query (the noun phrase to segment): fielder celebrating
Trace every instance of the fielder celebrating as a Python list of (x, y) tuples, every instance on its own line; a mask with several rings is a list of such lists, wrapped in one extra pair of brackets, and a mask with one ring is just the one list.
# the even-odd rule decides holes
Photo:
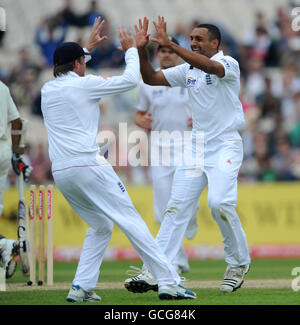
[(55, 80), (47, 82), (42, 88), (42, 111), (48, 135), (49, 147), (49, 155), (52, 162), (52, 173), (56, 184), (66, 199), (79, 216), (91, 226), (87, 232), (75, 277), (67, 298), (68, 302), (100, 301), (100, 297), (93, 291), (97, 283), (105, 250), (110, 240), (114, 222), (118, 225), (126, 235), (147, 267), (157, 280), (159, 299), (168, 299), (172, 298), (183, 299), (196, 298), (195, 294), (180, 285), (180, 279), (176, 271), (159, 248), (143, 220), (134, 207), (122, 183), (104, 157), (98, 154), (99, 148), (96, 142), (99, 122), (99, 100), (103, 97), (120, 93), (130, 90), (137, 86), (139, 79), (139, 60), (134, 37), (123, 28), (119, 28), (119, 36), (122, 48), (125, 53), (126, 68), (123, 75), (105, 79), (99, 76), (85, 75), (86, 66), (85, 62), (88, 58), (90, 51), (104, 41), (108, 37), (99, 35), (104, 25), (98, 17), (95, 21), (89, 41), (85, 50), (76, 43), (70, 42), (61, 44), (54, 52), (54, 72)]
[[(186, 88), (180, 87), (171, 88), (167, 86), (149, 86), (141, 80), (135, 106), (136, 110), (136, 114), (135, 121), (138, 126), (148, 130), (161, 132), (162, 131), (168, 132), (168, 135), (174, 135), (173, 141), (168, 137), (167, 142), (160, 138), (157, 142), (151, 144), (157, 147), (160, 153), (164, 150), (169, 150), (169, 160), (167, 166), (160, 160), (158, 166), (151, 166), (151, 170), (153, 189), (153, 194), (154, 212), (156, 220), (161, 224), (165, 209), (170, 198), (172, 186), (176, 165), (181, 162), (176, 162), (174, 150), (179, 150), (182, 152), (183, 147), (184, 131), (191, 131), (191, 106)], [(158, 45), (157, 56), (161, 69), (165, 69), (179, 65), (179, 57), (172, 49)], [(180, 249), (172, 263), (175, 267), (178, 273), (185, 273), (189, 272), (189, 268), (188, 259), (182, 244)], [(198, 205), (196, 201), (192, 217), (184, 235), (191, 240), (197, 233), (197, 223), (196, 214), (198, 209)], [(172, 36), (171, 41), (178, 44), (176, 39)], [(177, 148), (174, 143), (178, 139), (179, 142)]]
[[(204, 131), (204, 163), (201, 171), (197, 165), (187, 165), (179, 166), (175, 173), (171, 196), (156, 241), (171, 262), (176, 255), (191, 217), (194, 205), (204, 189), (208, 184), (208, 202), (213, 217), (220, 228), (224, 245), (225, 257), (228, 266), (220, 289), (224, 292), (231, 292), (241, 287), (244, 280), (244, 275), (249, 271), (250, 259), (246, 237), (235, 209), (237, 198), (237, 181), (238, 173), (243, 157), (243, 146), (238, 130), (244, 123), (244, 117), (241, 103), (238, 96), (240, 87), (240, 74), (238, 62), (229, 56), (225, 56), (219, 49), (221, 38), (220, 30), (215, 26), (210, 24), (202, 24), (193, 29), (190, 35), (192, 52), (180, 46), (168, 39), (166, 31), (166, 23), (163, 17), (158, 17), (158, 23), (154, 22), (158, 38), (151, 38), (161, 46), (169, 48), (180, 56), (187, 63), (168, 69), (155, 71), (148, 60), (145, 47), (149, 41), (148, 26), (148, 20), (145, 16), (143, 23), (139, 20), (139, 27), (135, 26), (137, 43), (141, 66), (141, 71), (144, 82), (151, 85), (178, 86), (187, 88), (192, 106), (193, 127), (192, 140), (197, 140), (198, 132)], [(196, 149), (195, 145), (196, 141), (192, 141), (193, 153)], [(135, 288), (135, 278), (129, 282)]]

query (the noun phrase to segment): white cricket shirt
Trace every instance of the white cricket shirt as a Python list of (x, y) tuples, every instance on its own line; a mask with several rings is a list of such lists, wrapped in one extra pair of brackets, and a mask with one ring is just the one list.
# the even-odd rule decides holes
[[(191, 107), (188, 93), (186, 88), (180, 87), (154, 86), (147, 85), (141, 80), (135, 107), (137, 110), (147, 112), (152, 114), (151, 132), (151, 164), (156, 164), (153, 162), (157, 160), (157, 164), (161, 166), (172, 166), (180, 164), (182, 158), (180, 158), (183, 151), (184, 139), (184, 131), (188, 131), (191, 129), (188, 126), (191, 115)], [(167, 156), (163, 156), (162, 152), (154, 149), (162, 148), (162, 147), (171, 149), (165, 152)], [(153, 131), (160, 131), (160, 134), (157, 138), (152, 138), (153, 134)], [(166, 137), (161, 131), (167, 131), (168, 135)], [(175, 155), (179, 159), (176, 163)]]
[(193, 131), (204, 131), (204, 142), (207, 143), (212, 140), (217, 138), (222, 140), (226, 140), (233, 137), (241, 138), (237, 131), (245, 123), (242, 105), (239, 99), (240, 83), (240, 73), (238, 61), (229, 56), (224, 56), (221, 50), (209, 59), (217, 61), (223, 65), (225, 70), (225, 75), (222, 79), (215, 75), (208, 74), (197, 68), (193, 68), (187, 63), (178, 66), (163, 70), (164, 76), (172, 87), (187, 87), (192, 107)]
[(4, 141), (6, 142), (8, 141), (7, 134), (8, 123), (20, 117), (19, 113), (14, 103), (10, 94), (9, 88), (3, 83), (0, 80), (0, 141)]
[(140, 111), (146, 112), (152, 114), (152, 122), (151, 127), (152, 131), (159, 131), (164, 130), (170, 132), (175, 131), (179, 131), (182, 133), (188, 130), (189, 117), (191, 117), (191, 106), (189, 100), (189, 96), (186, 88), (180, 87), (152, 86), (148, 85), (141, 81), (139, 87), (135, 108)]
[(73, 158), (82, 154), (98, 152), (97, 135), (100, 115), (99, 104), (99, 100), (103, 97), (118, 94), (133, 89), (138, 85), (139, 77), (139, 60), (138, 53), (136, 48), (131, 48), (126, 51), (125, 57), (126, 67), (124, 73), (120, 76), (116, 76), (106, 79), (100, 76), (88, 75), (84, 77), (80, 77), (75, 72), (70, 72), (46, 83), (41, 89), (42, 103), (41, 103), (44, 120), (48, 135), (49, 149), (49, 156), (51, 161), (64, 161), (69, 158)]

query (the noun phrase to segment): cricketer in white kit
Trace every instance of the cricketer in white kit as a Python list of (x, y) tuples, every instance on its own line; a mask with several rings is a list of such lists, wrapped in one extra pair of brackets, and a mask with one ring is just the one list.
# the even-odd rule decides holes
[[(170, 41), (166, 32), (166, 23), (163, 16), (158, 18), (158, 23), (154, 22), (158, 38), (151, 39), (162, 46), (168, 47), (184, 59), (186, 63), (169, 69), (154, 71), (148, 59), (145, 47), (149, 40), (148, 27), (148, 20), (145, 16), (143, 23), (140, 19), (139, 29), (136, 27), (136, 35), (141, 65), (141, 71), (144, 82), (151, 85), (161, 85), (187, 88), (192, 106), (193, 130), (192, 138), (197, 139), (198, 132), (204, 131), (204, 160), (202, 170), (197, 170), (198, 166), (188, 165), (179, 166), (175, 173), (172, 190), (171, 198), (168, 204), (161, 227), (157, 236), (156, 241), (171, 262), (174, 257), (182, 241), (195, 201), (198, 200), (204, 188), (208, 185), (208, 201), (211, 212), (221, 231), (224, 245), (225, 259), (228, 265), (220, 289), (224, 292), (231, 292), (241, 287), (244, 280), (244, 275), (249, 271), (250, 257), (246, 237), (235, 209), (237, 198), (237, 179), (243, 156), (243, 145), (238, 130), (244, 123), (244, 116), (241, 103), (239, 99), (240, 81), (239, 63), (230, 56), (226, 56), (219, 49), (221, 35), (219, 30), (216, 26), (209, 24), (202, 24), (193, 29), (190, 35), (192, 51), (185, 49)], [(193, 145), (193, 151), (197, 150)]]
[[(20, 117), (18, 110), (11, 96), (9, 88), (5, 84), (0, 81), (0, 218), (2, 214), (4, 205), (3, 199), (3, 195), (9, 170), (11, 164), (14, 171), (17, 175), (20, 175), (20, 162), (23, 166), (23, 171), (22, 169), (24, 180), (27, 182), (33, 169), (28, 162), (25, 162), (23, 155), (25, 151), (25, 127), (26, 121)], [(15, 258), (20, 252), (20, 244), (18, 240), (9, 239), (0, 234), (0, 261), (4, 266), (6, 278), (12, 277), (15, 272), (17, 265)], [(7, 134), (9, 124), (11, 124), (11, 144), (9, 141)]]
[(180, 278), (173, 267), (162, 253), (141, 217), (134, 207), (126, 190), (119, 178), (104, 157), (99, 155), (99, 148), (96, 142), (100, 115), (99, 101), (102, 97), (109, 96), (127, 91), (137, 86), (139, 78), (139, 60), (134, 37), (123, 28), (119, 28), (119, 36), (122, 48), (125, 52), (126, 69), (122, 75), (105, 79), (100, 76), (85, 75), (87, 55), (86, 50), (91, 51), (108, 37), (99, 37), (103, 26), (99, 16), (95, 21), (88, 45), (84, 51), (77, 43), (67, 42), (57, 47), (54, 54), (54, 71), (55, 79), (46, 83), (42, 88), (42, 111), (48, 135), (49, 147), (49, 154), (52, 164), (52, 171), (55, 183), (66, 199), (79, 216), (91, 226), (87, 232), (75, 277), (67, 298), (68, 302), (95, 301), (100, 301), (100, 297), (93, 291), (97, 283), (105, 250), (110, 240), (114, 222), (118, 225), (128, 238), (147, 267), (154, 275), (157, 280), (159, 299), (177, 298), (181, 299), (196, 298), (195, 294), (180, 285)]
[[(159, 156), (158, 165), (152, 166), (152, 159), (150, 159), (151, 172), (153, 188), (153, 196), (154, 214), (157, 221), (161, 224), (164, 213), (171, 195), (172, 185), (175, 172), (177, 165), (182, 164), (181, 154), (183, 154), (184, 138), (184, 132), (191, 132), (191, 107), (188, 94), (187, 89), (183, 87), (153, 86), (148, 85), (141, 81), (139, 87), (136, 103), (135, 102), (136, 115), (135, 120), (137, 125), (148, 130), (151, 129), (151, 134), (157, 131), (160, 135), (157, 139), (153, 136), (153, 140), (151, 153), (157, 152)], [(179, 64), (179, 59), (178, 55), (168, 48), (158, 46), (156, 54), (160, 64), (161, 69), (169, 68)], [(172, 263), (179, 273), (184, 273), (189, 272), (189, 267), (188, 258), (182, 244)], [(198, 227), (196, 216), (199, 205), (195, 201), (195, 207), (193, 211), (193, 215), (186, 230), (185, 235), (188, 239), (192, 239), (196, 235)], [(167, 159), (163, 159), (162, 154), (163, 150), (167, 155)], [(176, 39), (172, 36), (171, 40), (178, 44)], [(178, 156), (178, 161), (175, 156)]]

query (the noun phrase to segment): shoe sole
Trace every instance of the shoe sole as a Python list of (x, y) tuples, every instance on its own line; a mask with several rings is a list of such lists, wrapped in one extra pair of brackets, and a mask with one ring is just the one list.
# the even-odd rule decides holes
[(84, 299), (81, 301), (76, 300), (72, 298), (68, 298), (67, 296), (66, 301), (68, 302), (75, 303), (80, 302), (78, 303), (83, 302), (99, 302), (102, 300), (88, 299)]
[(6, 268), (6, 279), (7, 279), (11, 278), (14, 274), (16, 270), (17, 266), (17, 262), (13, 259), (11, 259), (8, 263), (7, 267)]
[(233, 287), (232, 291), (227, 291), (220, 289), (223, 293), (230, 293), (234, 292), (242, 287), (242, 286), (244, 282), (244, 279), (240, 284), (239, 286), (235, 287)]
[(101, 300), (97, 300), (93, 299), (93, 300), (88, 299), (84, 299), (83, 302), (99, 302), (97, 303), (101, 302)]
[(67, 297), (66, 300), (68, 302), (74, 303), (78, 303), (85, 302), (84, 300), (79, 300), (81, 301), (71, 298), (72, 297)]
[(158, 292), (158, 285), (151, 285), (148, 283), (142, 280), (141, 281), (137, 281), (126, 283), (124, 285), (127, 290), (134, 293), (144, 293), (151, 290)]
[(191, 299), (195, 299), (197, 298), (192, 296), (188, 296), (178, 295), (174, 296), (168, 293), (161, 293), (157, 296), (159, 296), (159, 299), (164, 300), (176, 300)]

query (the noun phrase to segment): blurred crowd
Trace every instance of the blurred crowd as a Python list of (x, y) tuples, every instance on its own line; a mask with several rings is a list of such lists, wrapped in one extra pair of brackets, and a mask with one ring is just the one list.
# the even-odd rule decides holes
[[(292, 21), (291, 10), (294, 4), (283, 8), (277, 8), (276, 17), (271, 21), (266, 19), (264, 12), (256, 12), (254, 24), (247, 29), (242, 40), (238, 40), (216, 21), (207, 21), (220, 27), (222, 34), (222, 50), (239, 61), (241, 72), (241, 89), (240, 96), (246, 118), (246, 125), (241, 132), (244, 143), (244, 160), (240, 173), (240, 181), (289, 181), (300, 180), (300, 33), (292, 30)], [(55, 47), (65, 40), (69, 28), (90, 28), (95, 18), (99, 15), (107, 21), (105, 33), (111, 37), (93, 52), (93, 58), (86, 66), (94, 73), (100, 73), (103, 68), (116, 69), (124, 67), (124, 54), (118, 48), (118, 39), (111, 29), (113, 23), (105, 14), (97, 1), (91, 1), (88, 10), (84, 13), (78, 13), (73, 9), (71, 0), (66, 0), (63, 7), (53, 16), (44, 18), (36, 30), (34, 40), (40, 51), (40, 60), (33, 59), (27, 47), (19, 49), (18, 65), (8, 72), (0, 71), (0, 79), (8, 85), (17, 106), (29, 109), (31, 114), (41, 117), (40, 100), (40, 77), (44, 70), (50, 70), (53, 64), (52, 57)], [(109, 103), (104, 103), (101, 107), (102, 115), (108, 129), (116, 126), (108, 124), (122, 116), (123, 120), (133, 124), (135, 92), (114, 97)], [(32, 183), (44, 183), (51, 180), (50, 164), (46, 146), (41, 144), (34, 148), (29, 145), (26, 156), (34, 168)], [(130, 183), (148, 183), (150, 179), (145, 168), (121, 167), (116, 171)], [(203, 21), (196, 20), (188, 24), (178, 23), (173, 34), (182, 46), (190, 48), (189, 34), (192, 28)], [(155, 56), (155, 48), (153, 44), (149, 46), (149, 53), (154, 65), (158, 65)], [(13, 184), (15, 180), (13, 174), (10, 174), (9, 183)], [(1, 34), (0, 50), (6, 35)], [(113, 110), (109, 110), (107, 106), (114, 106)], [(82, 43), (82, 39), (78, 37), (77, 42)]]

